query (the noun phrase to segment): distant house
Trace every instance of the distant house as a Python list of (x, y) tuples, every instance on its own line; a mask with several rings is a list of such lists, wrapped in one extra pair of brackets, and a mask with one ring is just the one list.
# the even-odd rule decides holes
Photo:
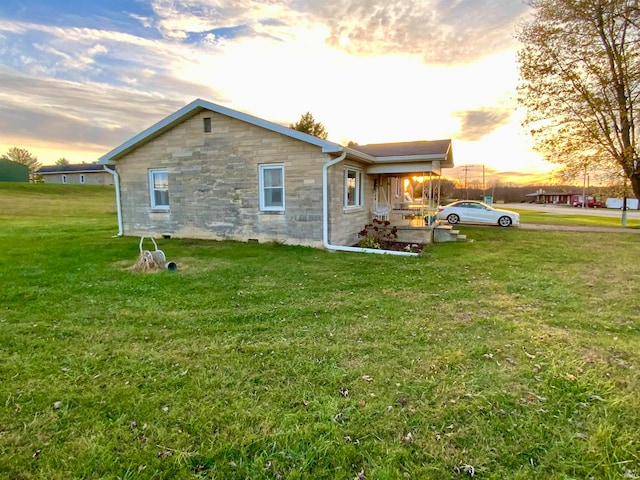
[(545, 192), (541, 190), (537, 192), (525, 195), (526, 201), (530, 203), (562, 205), (571, 205), (575, 197), (579, 193), (573, 192)]
[(420, 178), (430, 187), (421, 189), (431, 195), (437, 190), (430, 181), (440, 178), (442, 168), (453, 167), (451, 140), (422, 141), (345, 147), (229, 108), (198, 99), (104, 155), (98, 162), (115, 172), (120, 234), (140, 236), (163, 236), (250, 241), (281, 241), (285, 243), (348, 250), (358, 241), (358, 232), (375, 217), (388, 219), (397, 205), (401, 214), (407, 214), (403, 178)]
[(0, 158), (0, 182), (29, 182), (29, 169), (26, 165), (3, 158)]
[(41, 167), (35, 174), (41, 175), (44, 183), (69, 184), (106, 185), (114, 185), (113, 175), (106, 171), (103, 165), (97, 164), (68, 164), (66, 165), (51, 165)]

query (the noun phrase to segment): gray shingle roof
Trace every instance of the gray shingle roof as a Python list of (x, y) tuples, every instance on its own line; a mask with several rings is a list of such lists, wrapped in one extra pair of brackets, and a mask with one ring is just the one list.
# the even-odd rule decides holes
[(76, 173), (89, 172), (104, 171), (104, 166), (99, 164), (69, 164), (67, 165), (55, 165), (43, 166), (35, 173), (42, 174), (69, 173)]
[(421, 141), (360, 145), (350, 146), (350, 148), (375, 157), (417, 156), (434, 155), (446, 155), (451, 147), (451, 140), (445, 140)]

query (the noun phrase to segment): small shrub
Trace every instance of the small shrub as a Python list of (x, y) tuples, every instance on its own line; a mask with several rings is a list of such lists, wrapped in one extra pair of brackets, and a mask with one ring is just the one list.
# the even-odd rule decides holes
[(358, 246), (364, 248), (380, 249), (381, 245), (374, 239), (369, 237), (363, 237), (365, 238), (361, 238), (358, 242)]
[(384, 221), (376, 219), (373, 219), (371, 223), (366, 225), (358, 234), (362, 238), (358, 244), (362, 246), (361, 242), (366, 241), (379, 246), (375, 247), (369, 247), (372, 248), (381, 248), (390, 243), (396, 242), (398, 237), (397, 232), (397, 226), (391, 226), (390, 221)]

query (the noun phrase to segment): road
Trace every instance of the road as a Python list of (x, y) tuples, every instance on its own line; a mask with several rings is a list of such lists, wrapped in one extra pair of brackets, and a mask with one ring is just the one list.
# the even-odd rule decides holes
[[(621, 219), (622, 214), (621, 210), (616, 209), (596, 208), (578, 208), (565, 205), (561, 205), (518, 203), (512, 203), (510, 204), (495, 204), (494, 207), (497, 208), (525, 210), (532, 210), (547, 213), (561, 215), (579, 215), (600, 216), (604, 217), (617, 218)], [(627, 210), (627, 219), (640, 219), (640, 210)]]

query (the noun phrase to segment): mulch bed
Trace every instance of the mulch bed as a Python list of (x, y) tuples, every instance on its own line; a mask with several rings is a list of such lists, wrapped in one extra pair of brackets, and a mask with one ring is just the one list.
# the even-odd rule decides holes
[[(402, 242), (396, 241), (390, 241), (381, 243), (381, 250), (400, 251), (404, 251), (416, 253), (422, 253), (426, 245), (427, 244), (421, 243)], [(359, 247), (359, 245), (355, 244), (354, 247)]]

